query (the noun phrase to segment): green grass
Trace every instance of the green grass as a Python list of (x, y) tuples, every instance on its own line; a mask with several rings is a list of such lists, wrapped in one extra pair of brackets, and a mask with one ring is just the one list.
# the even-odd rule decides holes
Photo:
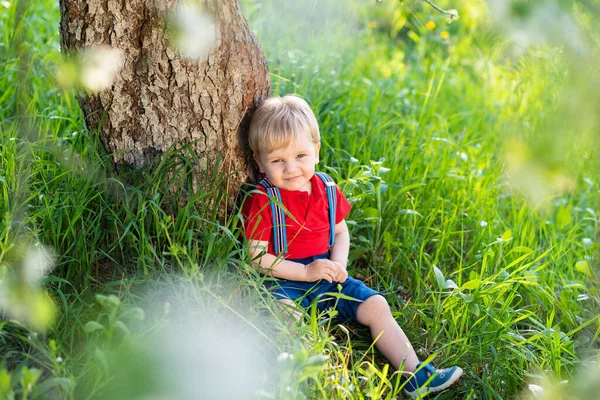
[[(596, 361), (599, 342), (597, 252), (599, 183), (597, 116), (573, 115), (565, 99), (598, 101), (566, 71), (582, 72), (593, 84), (599, 76), (575, 68), (568, 52), (542, 47), (515, 57), (503, 33), (490, 27), (484, 4), (451, 4), (461, 12), (461, 20), (450, 25), (430, 9), (412, 5), (410, 10), (392, 2), (368, 3), (349, 10), (336, 2), (327, 3), (327, 13), (313, 2), (286, 11), (290, 17), (303, 10), (307, 18), (277, 18), (274, 3), (247, 0), (241, 3), (269, 58), (274, 94), (297, 93), (307, 98), (319, 118), (323, 141), (322, 167), (335, 177), (354, 207), (348, 219), (351, 232), (350, 272), (384, 293), (420, 357), (444, 365), (460, 365), (466, 373), (458, 386), (438, 398), (512, 398), (526, 395), (527, 383), (578, 382), (578, 370), (586, 360)], [(184, 399), (186, 390), (210, 390), (212, 382), (173, 384), (179, 382), (159, 365), (174, 363), (175, 368), (200, 363), (196, 376), (214, 377), (240, 363), (264, 371), (255, 384), (272, 398), (393, 398), (402, 392), (398, 378), (372, 346), (365, 328), (337, 325), (335, 319), (308, 310), (303, 326), (290, 326), (280, 321), (272, 300), (261, 289), (262, 278), (248, 264), (246, 250), (238, 241), (239, 214), (220, 218), (219, 207), (231, 200), (217, 189), (226, 176), (214, 174), (213, 187), (194, 195), (185, 207), (169, 199), (169, 189), (195, 158), (185, 150), (165, 156), (156, 166), (127, 175), (114, 175), (95, 132), (86, 131), (73, 92), (59, 87), (55, 75), (60, 62), (57, 3), (45, 1), (29, 2), (20, 20), (16, 2), (0, 14), (0, 249), (0, 280), (20, 282), (28, 300), (43, 292), (18, 274), (23, 265), (19, 242), (52, 247), (57, 255), (54, 271), (44, 279), (43, 288), (55, 302), (58, 316), (49, 328), (32, 330), (12, 319), (0, 319), (0, 396), (23, 398), (125, 398), (169, 392)], [(231, 357), (219, 336), (233, 345), (251, 336), (256, 344)], [(157, 348), (172, 346), (171, 335), (191, 349), (168, 358)], [(438, 25), (430, 32), (424, 24), (431, 19)], [(204, 340), (189, 342), (186, 331)], [(215, 350), (217, 357), (193, 358)], [(577, 89), (582, 98), (563, 95)], [(558, 190), (563, 176), (569, 190)], [(536, 179), (548, 183), (536, 190)], [(230, 385), (220, 385), (224, 398)]]

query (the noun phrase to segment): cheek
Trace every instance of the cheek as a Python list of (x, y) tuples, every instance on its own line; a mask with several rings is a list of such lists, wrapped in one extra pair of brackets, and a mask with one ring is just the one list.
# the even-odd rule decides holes
[(282, 168), (281, 167), (279, 164), (272, 164), (273, 165), (269, 165), (267, 168), (269, 172), (269, 173), (274, 174), (278, 174), (280, 173)]

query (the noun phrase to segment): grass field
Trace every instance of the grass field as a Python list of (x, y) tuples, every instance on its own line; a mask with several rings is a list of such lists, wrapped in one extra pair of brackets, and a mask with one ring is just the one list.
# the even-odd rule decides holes
[[(577, 52), (564, 43), (537, 43), (521, 51), (484, 2), (439, 3), (459, 10), (461, 18), (453, 23), (425, 4), (393, 1), (354, 3), (306, 1), (276, 9), (275, 2), (244, 0), (241, 5), (264, 48), (271, 72), (273, 95), (296, 93), (306, 98), (318, 115), (323, 143), (320, 167), (334, 177), (354, 207), (347, 220), (351, 231), (350, 272), (384, 294), (421, 358), (443, 366), (460, 365), (466, 372), (459, 384), (436, 398), (529, 398), (542, 389), (541, 398), (593, 398), (600, 384), (599, 341), (598, 231), (600, 206), (598, 111), (598, 42), (593, 16), (579, 5), (572, 9), (587, 51)], [(303, 326), (283, 324), (238, 238), (239, 213), (218, 221), (219, 207), (227, 196), (217, 189), (224, 177), (214, 175), (213, 184), (183, 207), (167, 198), (171, 158), (133, 178), (114, 175), (96, 133), (86, 130), (73, 90), (61, 87), (56, 73), (61, 70), (58, 2), (43, 0), (0, 3), (0, 309), (0, 397), (12, 399), (201, 398), (395, 398), (401, 396), (400, 380), (373, 347), (364, 328), (338, 325), (334, 317), (307, 310)]]

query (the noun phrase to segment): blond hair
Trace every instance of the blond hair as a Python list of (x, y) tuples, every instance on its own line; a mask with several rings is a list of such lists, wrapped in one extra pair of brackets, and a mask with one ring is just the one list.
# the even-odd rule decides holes
[(254, 154), (258, 156), (262, 152), (269, 152), (287, 146), (292, 139), (304, 134), (309, 135), (314, 143), (320, 143), (320, 136), (318, 123), (315, 116), (307, 102), (301, 98), (293, 95), (287, 95), (283, 97), (272, 97), (267, 99), (257, 108), (252, 117), (249, 130), (249, 146)]

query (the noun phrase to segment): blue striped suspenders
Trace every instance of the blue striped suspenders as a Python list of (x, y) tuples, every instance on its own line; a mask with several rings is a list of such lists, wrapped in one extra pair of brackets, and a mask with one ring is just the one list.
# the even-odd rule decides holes
[(282, 250), (287, 254), (287, 242), (285, 222), (285, 213), (282, 207), (276, 204), (272, 199), (276, 199), (278, 203), (282, 204), (282, 200), (280, 190), (269, 181), (268, 178), (264, 178), (259, 184), (265, 188), (269, 197), (271, 198), (270, 202), (274, 234), (274, 248), (275, 254), (279, 254)]
[[(281, 194), (278, 188), (271, 183), (267, 178), (258, 183), (264, 187), (268, 195), (271, 199), (270, 203), (273, 223), (274, 241), (274, 248), (275, 254), (280, 254), (283, 250), (284, 254), (288, 254), (285, 219), (285, 212), (277, 203), (282, 204)], [(329, 209), (330, 230), (329, 245), (330, 247), (334, 246), (337, 199), (335, 182), (326, 174), (321, 172), (314, 173), (322, 180), (325, 185)]]
[(320, 172), (314, 173), (322, 180), (325, 185), (329, 208), (330, 231), (329, 246), (331, 248), (334, 244), (335, 233), (336, 215), (337, 201), (336, 190), (336, 186), (334, 181), (327, 174)]

